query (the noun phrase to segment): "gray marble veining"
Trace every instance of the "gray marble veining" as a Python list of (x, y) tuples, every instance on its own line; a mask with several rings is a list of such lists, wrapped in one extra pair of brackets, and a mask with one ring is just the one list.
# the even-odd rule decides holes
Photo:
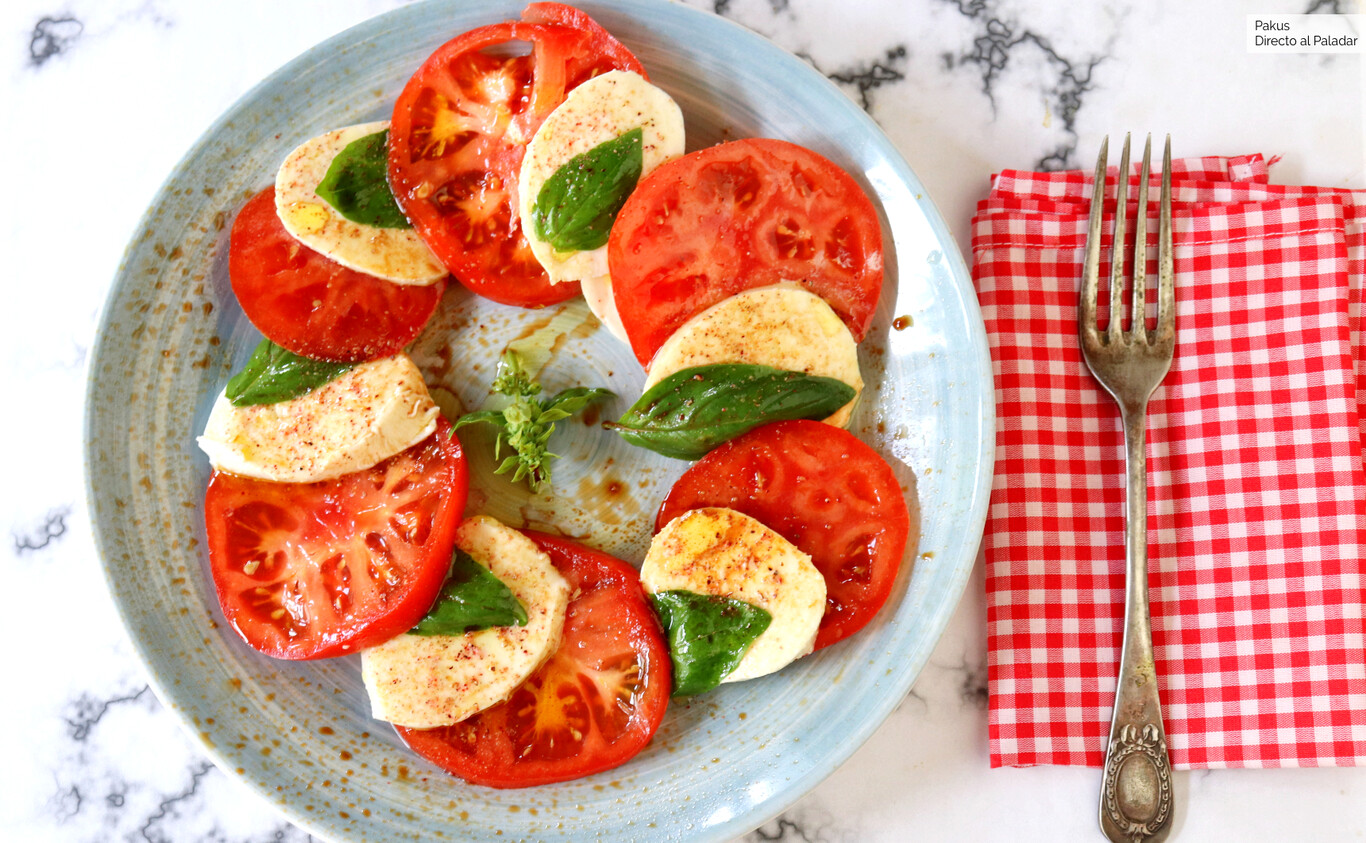
[[(0, 806), (6, 840), (311, 841), (210, 763), (151, 691), (105, 592), (84, 506), (79, 447), (86, 353), (108, 281), (148, 199), (187, 145), (244, 90), (297, 52), (396, 2), (293, 0), (289, 3), (198, 4), (191, 0), (15, 1), (0, 8), (6, 113), (21, 124), (2, 139), (19, 197), (0, 212), (0, 235), (12, 260), (1, 341), (5, 394), (35, 410), (5, 423), (21, 446), (11, 455), (2, 511), (10, 539), (0, 559), (11, 596), (1, 628), (12, 649)], [(1244, 4), (1048, 4), (1032, 0), (874, 0), (852, 4), (809, 0), (688, 0), (759, 32), (806, 59), (878, 120), (917, 171), (965, 248), (968, 217), (995, 168), (1076, 168), (1105, 132), (1170, 130), (1184, 153), (1266, 152), (1285, 156), (1276, 178), (1366, 188), (1361, 56), (1249, 56), (1242, 51)], [(784, 814), (748, 834), (747, 841), (995, 840), (1007, 819), (1012, 840), (1094, 839), (1095, 770), (987, 770), (984, 608), (980, 565), (957, 615), (915, 687), (884, 726), (842, 769)], [(1366, 777), (1358, 770), (1205, 771), (1185, 776), (1175, 838), (1345, 839), (1366, 834)], [(1260, 3), (1256, 11), (1352, 12), (1345, 0)]]

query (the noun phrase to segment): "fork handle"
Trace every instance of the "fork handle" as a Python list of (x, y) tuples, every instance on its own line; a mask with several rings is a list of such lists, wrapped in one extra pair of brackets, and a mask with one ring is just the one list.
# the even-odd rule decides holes
[(1120, 403), (1126, 442), (1127, 487), (1126, 538), (1126, 596), (1122, 652), (1110, 735), (1103, 772), (1099, 822), (1108, 839), (1117, 843), (1156, 843), (1165, 839), (1170, 831), (1173, 805), (1171, 773), (1156, 679), (1150, 622), (1147, 561), (1147, 483), (1145, 437), (1146, 398), (1134, 404)]

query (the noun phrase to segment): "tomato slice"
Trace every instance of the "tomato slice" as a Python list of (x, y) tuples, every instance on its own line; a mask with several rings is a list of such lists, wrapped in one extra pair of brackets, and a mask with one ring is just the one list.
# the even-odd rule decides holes
[(462, 517), (467, 490), (467, 470), (462, 448), (444, 419), (431, 437), (369, 469), (331, 480), (305, 484), (278, 483), (215, 472), (206, 491), (205, 514), (211, 572), (225, 617), (249, 646), (280, 659), (313, 659), (347, 654), (379, 643), (413, 627), (432, 605), (448, 572), (457, 526)]
[[(591, 77), (617, 68), (645, 75), (640, 63), (625, 47), (583, 13), (560, 4), (542, 3), (528, 6), (521, 22), (510, 21), (469, 31), (438, 48), (414, 74), (396, 101), (389, 136), (389, 179), (398, 202), (423, 238), (459, 281), (475, 293), (505, 304), (535, 308), (563, 301), (580, 293), (578, 283), (552, 284), (529, 247), (521, 228), (518, 199), (518, 178), (526, 147), (543, 121), (574, 87)], [(530, 44), (530, 53), (511, 54), (518, 44)]]
[(269, 339), (297, 354), (319, 359), (342, 361), (366, 361), (394, 354), (416, 338), (436, 309), (446, 286), (444, 279), (428, 286), (400, 285), (339, 265), (290, 236), (277, 216), (273, 186), (253, 196), (237, 215), (230, 237), (229, 272), (233, 290), (249, 321)]
[(500, 788), (525, 787), (569, 780), (616, 767), (635, 756), (650, 740), (663, 718), (671, 688), (671, 663), (663, 633), (641, 587), (636, 570), (620, 560), (566, 539), (527, 531), (569, 583), (573, 596), (569, 604), (560, 648), (506, 701), (452, 726), (425, 731), (397, 727), (398, 733), (416, 753), (471, 783)]
[(829, 160), (800, 146), (773, 139), (745, 139), (700, 150), (660, 166), (641, 181), (620, 212), (610, 235), (608, 254), (615, 303), (636, 357), (645, 367), (668, 337), (693, 315), (741, 290), (796, 280), (827, 301), (859, 341), (864, 337), (877, 306), (884, 277), (880, 225), (873, 203), (853, 179)]
[(711, 451), (681, 476), (665, 499), (656, 520), (656, 532), (678, 515), (690, 510), (709, 506), (728, 507), (753, 517), (784, 536), (810, 557), (826, 579), (827, 603), (815, 644), (816, 650), (840, 641), (864, 627), (888, 599), (904, 554), (910, 530), (910, 519), (899, 481), (883, 458), (848, 431), (814, 421), (801, 420), (772, 423), (755, 429)]

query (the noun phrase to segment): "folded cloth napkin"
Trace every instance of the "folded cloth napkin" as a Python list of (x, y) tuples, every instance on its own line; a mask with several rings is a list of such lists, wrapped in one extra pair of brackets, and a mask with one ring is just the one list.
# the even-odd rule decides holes
[[(1361, 359), (1360, 290), (1366, 275), (1366, 193), (1269, 185), (1262, 156), (1174, 161), (1173, 211), (1178, 310), (1177, 358), (1149, 405), (1149, 571), (1156, 664), (1172, 761), (1177, 768), (1366, 765), (1366, 477), (1356, 372)], [(992, 350), (997, 400), (997, 461), (986, 535), (991, 765), (1100, 764), (1108, 734), (1122, 632), (1124, 576), (1124, 445), (1117, 407), (1088, 372), (1077, 344), (1076, 299), (1084, 256), (1091, 178), (1082, 172), (999, 174), (973, 221), (973, 273)], [(1156, 247), (1149, 250), (1149, 278), (1156, 274)], [(1155, 244), (1156, 209), (1146, 217)]]

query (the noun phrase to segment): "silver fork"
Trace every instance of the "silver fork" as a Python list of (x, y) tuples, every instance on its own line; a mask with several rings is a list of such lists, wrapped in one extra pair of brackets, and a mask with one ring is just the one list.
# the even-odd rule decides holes
[(1125, 433), (1127, 478), (1126, 547), (1126, 593), (1124, 634), (1111, 730), (1103, 773), (1099, 815), (1102, 831), (1114, 843), (1141, 843), (1164, 840), (1170, 831), (1173, 805), (1171, 773), (1157, 687), (1150, 624), (1147, 559), (1145, 418), (1149, 397), (1168, 372), (1175, 348), (1175, 307), (1170, 188), (1171, 176), (1170, 136), (1165, 143), (1160, 201), (1158, 298), (1156, 330), (1147, 331), (1145, 294), (1147, 238), (1147, 201), (1151, 135), (1145, 144), (1138, 195), (1130, 329), (1123, 330), (1124, 252), (1130, 143), (1127, 134), (1121, 158), (1113, 234), (1109, 246), (1112, 262), (1108, 323), (1103, 333), (1098, 327), (1097, 307), (1108, 138), (1102, 144), (1095, 175), (1079, 311), (1080, 344), (1089, 369), (1119, 405)]

